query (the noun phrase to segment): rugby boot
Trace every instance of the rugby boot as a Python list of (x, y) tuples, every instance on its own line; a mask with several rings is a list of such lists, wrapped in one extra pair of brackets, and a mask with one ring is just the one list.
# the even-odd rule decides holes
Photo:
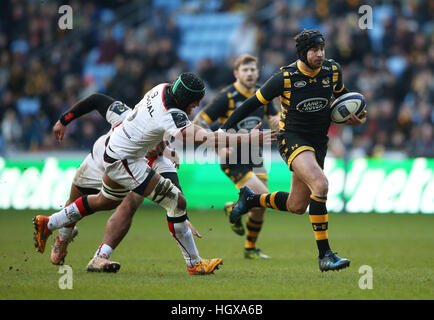
[(47, 225), (49, 221), (49, 217), (47, 216), (39, 215), (33, 218), (33, 223), (35, 230), (34, 234), (35, 248), (36, 246), (38, 252), (43, 253), (44, 253), (46, 245), (47, 238), (53, 233), (48, 229)]
[(188, 272), (192, 275), (206, 275), (214, 273), (214, 270), (219, 269), (219, 265), (223, 265), (223, 260), (220, 258), (215, 258), (213, 259), (203, 259), (198, 262), (192, 267), (187, 267)]
[[(245, 234), (245, 230), (243, 225), (241, 219), (233, 223), (229, 220), (230, 228), (231, 226), (232, 231), (241, 236), (242, 236)], [(229, 218), (230, 214), (230, 210), (231, 211), (234, 204), (233, 202), (227, 202), (224, 207), (224, 211), (227, 217), (228, 216)]]
[(247, 208), (247, 204), (246, 202), (248, 197), (254, 195), (253, 191), (249, 188), (245, 186), (240, 189), (238, 201), (235, 203), (231, 211), (230, 212), (230, 222), (233, 223), (240, 223), (241, 217), (242, 215), (247, 213), (249, 210), (249, 208)]
[(319, 267), (322, 273), (324, 271), (335, 270), (339, 270), (350, 266), (350, 260), (337, 256), (333, 251), (329, 250), (325, 253), (325, 254), (323, 258), (319, 258)]
[(120, 268), (120, 263), (111, 261), (104, 257), (99, 256), (95, 256), (95, 257), (91, 259), (86, 268), (87, 273), (88, 272), (99, 272), (114, 273), (118, 272)]
[(244, 249), (244, 257), (247, 259), (270, 259), (271, 257), (262, 253), (260, 249), (256, 248), (252, 248), (254, 249)]
[(51, 260), (52, 264), (56, 265), (60, 265), (64, 264), (64, 260), (67, 254), (67, 247), (69, 243), (73, 241), (73, 239), (77, 236), (78, 232), (78, 230), (74, 225), (74, 227), (71, 234), (69, 238), (60, 240), (59, 233), (57, 236), (51, 252)]

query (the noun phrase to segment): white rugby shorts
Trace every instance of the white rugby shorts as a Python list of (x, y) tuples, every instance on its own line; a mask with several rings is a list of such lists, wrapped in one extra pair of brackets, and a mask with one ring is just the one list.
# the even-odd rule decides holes
[(83, 188), (87, 188), (100, 190), (102, 186), (102, 178), (104, 170), (99, 169), (91, 154), (89, 153), (83, 161), (80, 166), (77, 170), (75, 174), (73, 179), (72, 184)]
[[(105, 136), (98, 139), (95, 143), (91, 154), (88, 154), (79, 167), (73, 179), (73, 184), (80, 187), (101, 190), (102, 186), (102, 178), (105, 168), (104, 160), (103, 160), (105, 148)], [(162, 156), (158, 156), (152, 163), (152, 169), (160, 174), (168, 172), (172, 172), (177, 173), (175, 166), (170, 160)], [(128, 177), (123, 177), (129, 180), (133, 180), (122, 164), (120, 162), (120, 170), (127, 173)], [(145, 177), (140, 178), (140, 170), (133, 173), (137, 179), (139, 181)], [(132, 167), (136, 171), (136, 164), (132, 165), (131, 160), (128, 160), (128, 167)], [(128, 183), (128, 184), (133, 186), (137, 183)], [(143, 162), (147, 163), (148, 159), (144, 159)], [(112, 171), (115, 168), (111, 168)], [(119, 182), (117, 183), (124, 185)]]
[[(112, 180), (120, 185), (126, 189), (131, 190), (135, 190), (139, 188), (143, 191), (146, 186), (148, 178), (154, 172), (149, 166), (145, 158), (138, 158), (136, 159), (129, 159), (119, 160), (112, 163), (104, 161), (105, 169), (105, 174)], [(140, 194), (143, 192), (136, 191)]]

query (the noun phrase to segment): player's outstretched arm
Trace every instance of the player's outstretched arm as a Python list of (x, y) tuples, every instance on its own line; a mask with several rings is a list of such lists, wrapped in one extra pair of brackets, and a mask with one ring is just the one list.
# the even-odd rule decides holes
[(232, 144), (240, 145), (242, 143), (257, 143), (260, 145), (268, 145), (277, 140), (278, 133), (273, 130), (261, 131), (259, 130), (263, 123), (260, 123), (248, 133), (228, 133), (221, 130), (214, 132), (210, 132), (197, 125), (192, 124), (182, 131), (182, 138), (184, 142), (188, 142), (189, 139), (193, 139), (193, 144), (200, 145), (205, 143), (215, 148), (226, 147)]
[(80, 117), (94, 110), (96, 110), (105, 118), (107, 110), (111, 104), (116, 101), (113, 98), (103, 94), (95, 93), (81, 100), (76, 103), (69, 109), (64, 113), (61, 116), (53, 128), (53, 132), (55, 136), (58, 141), (62, 141), (66, 132), (66, 127), (69, 123), (75, 119)]

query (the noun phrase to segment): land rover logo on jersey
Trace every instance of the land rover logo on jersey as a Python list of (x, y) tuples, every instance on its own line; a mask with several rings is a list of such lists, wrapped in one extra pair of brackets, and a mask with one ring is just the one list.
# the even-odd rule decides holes
[(188, 122), (188, 118), (187, 117), (184, 113), (178, 112), (172, 112), (171, 114), (175, 124), (177, 128), (181, 128), (186, 126)]
[(304, 87), (306, 85), (306, 81), (298, 81), (294, 83), (294, 87), (299, 88)]
[(315, 112), (320, 110), (327, 106), (328, 102), (327, 98), (317, 97), (313, 98), (307, 99), (297, 104), (296, 109), (301, 112)]
[(261, 122), (261, 118), (254, 116), (250, 116), (240, 121), (237, 125), (238, 129), (252, 130), (253, 128)]

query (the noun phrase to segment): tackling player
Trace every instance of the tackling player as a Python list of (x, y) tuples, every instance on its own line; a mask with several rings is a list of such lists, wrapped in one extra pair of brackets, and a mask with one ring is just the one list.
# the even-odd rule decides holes
[[(259, 77), (258, 60), (256, 57), (246, 54), (240, 56), (235, 60), (233, 72), (236, 81), (222, 90), (204, 109), (197, 114), (194, 122), (208, 129), (216, 129), (215, 122), (218, 122), (218, 127), (224, 123), (236, 108), (240, 106), (246, 99), (254, 95), (256, 90), (260, 87), (256, 84)], [(242, 148), (237, 148), (236, 160), (235, 164), (228, 161), (229, 155), (222, 149), (220, 164), (222, 171), (228, 176), (238, 189), (244, 186), (247, 186), (257, 193), (268, 193), (268, 176), (263, 164), (262, 156), (254, 161), (249, 149), (249, 157), (243, 164), (242, 159)], [(249, 212), (246, 221), (247, 234), (244, 246), (244, 257), (248, 259), (265, 258), (271, 258), (260, 251), (256, 246), (257, 239), (262, 228), (264, 219), (265, 208), (252, 208)], [(227, 129), (232, 129), (239, 130), (243, 129), (248, 131), (252, 129), (265, 118), (275, 127), (278, 128), (279, 122), (279, 117), (274, 104), (271, 102), (256, 110)], [(245, 234), (245, 230), (240, 218), (234, 223), (230, 222), (232, 231), (241, 236)], [(225, 211), (228, 216), (233, 204), (234, 203), (230, 202), (225, 205)]]
[[(93, 94), (75, 104), (66, 112), (62, 115), (53, 128), (53, 132), (59, 141), (63, 140), (67, 126), (71, 121), (94, 110), (98, 111), (112, 126), (111, 130), (96, 141), (90, 153), (81, 164), (74, 177), (71, 187), (70, 196), (66, 204), (68, 205), (83, 195), (96, 194), (100, 191), (103, 172), (102, 157), (104, 145), (114, 128), (119, 125), (132, 110), (121, 102), (102, 94)], [(125, 210), (115, 212), (107, 222), (103, 243), (99, 246), (107, 250), (98, 250), (94, 260), (89, 271), (98, 271), (115, 272), (120, 268), (120, 263), (108, 261), (111, 251), (116, 248), (128, 231), (131, 224), (134, 213), (141, 203), (134, 202), (132, 197), (128, 195), (124, 201)], [(180, 189), (177, 173), (173, 164), (169, 159), (173, 159), (175, 155), (173, 150), (166, 147), (169, 142), (161, 142), (145, 156), (150, 166), (164, 177), (170, 179), (174, 185)], [(51, 263), (56, 264), (63, 264), (67, 251), (67, 247), (77, 234), (77, 228), (73, 226), (66, 226), (59, 229), (51, 254)], [(200, 235), (187, 219), (188, 225), (194, 235), (200, 237)], [(101, 259), (96, 256), (100, 255), (106, 259)]]
[[(298, 60), (290, 65), (283, 67), (275, 74), (250, 98), (231, 115), (222, 128), (229, 128), (262, 105), (266, 104), (276, 97), (280, 97), (281, 105), (281, 114), (279, 144), (279, 150), (282, 157), (292, 172), (291, 192), (254, 193), (247, 187), (241, 189), (239, 199), (231, 212), (231, 220), (234, 222), (240, 219), (242, 214), (255, 207), (267, 207), (282, 211), (287, 211), (303, 215), (309, 205), (309, 216), (313, 229), (319, 253), (319, 267), (321, 271), (338, 270), (349, 266), (351, 261), (337, 256), (330, 248), (328, 238), (328, 215), (326, 205), (328, 189), (328, 181), (323, 171), (324, 161), (326, 155), (328, 138), (327, 134), (330, 124), (330, 103), (333, 96), (338, 97), (348, 91), (344, 87), (341, 66), (333, 60), (325, 60), (325, 41), (323, 36), (318, 30), (304, 30), (295, 37)], [(367, 112), (365, 111), (358, 117), (352, 115), (346, 124), (351, 125), (362, 125), (366, 120)]]
[[(259, 143), (271, 143), (276, 137), (276, 133), (262, 132), (258, 130), (252, 130), (248, 135), (244, 134), (229, 135), (223, 132), (215, 133), (207, 132), (203, 129), (190, 123), (187, 115), (199, 104), (205, 93), (205, 88), (202, 80), (192, 73), (182, 73), (173, 84), (163, 83), (148, 91), (125, 121), (114, 129), (106, 144), (103, 157), (104, 161), (104, 172), (102, 180), (102, 190), (96, 195), (82, 196), (61, 211), (55, 213), (49, 217), (40, 215), (34, 218), (35, 236), (39, 251), (44, 251), (47, 239), (53, 230), (75, 222), (94, 212), (116, 208), (130, 191), (136, 201), (141, 203), (145, 197), (149, 197), (167, 210), (167, 217), (169, 229), (182, 249), (187, 247), (186, 254), (192, 251), (192, 244), (184, 238), (189, 232), (186, 210), (187, 204), (184, 196), (180, 191), (169, 179), (165, 179), (149, 167), (144, 158), (145, 154), (163, 140), (180, 136), (185, 143), (188, 136), (187, 131), (191, 132), (194, 144), (205, 143), (216, 148), (223, 142), (227, 145), (232, 135), (239, 144), (246, 136), (248, 141), (259, 141)], [(222, 259), (202, 260), (198, 257), (191, 260), (187, 267), (190, 273), (204, 273), (212, 265), (217, 266), (222, 263)]]

